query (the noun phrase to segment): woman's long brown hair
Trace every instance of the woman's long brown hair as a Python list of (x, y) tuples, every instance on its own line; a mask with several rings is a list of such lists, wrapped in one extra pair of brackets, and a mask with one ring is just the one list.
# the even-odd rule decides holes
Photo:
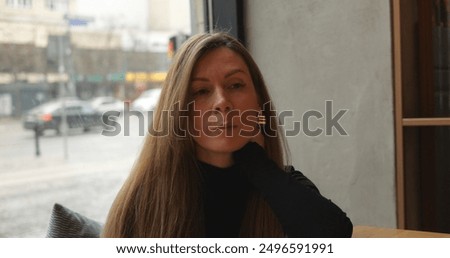
[[(229, 48), (241, 56), (248, 66), (251, 76), (261, 103), (270, 103), (262, 106), (266, 119), (270, 119), (265, 128), (265, 144), (268, 155), (281, 167), (283, 166), (284, 141), (282, 135), (278, 130), (278, 124), (274, 108), (271, 104), (269, 94), (260, 71), (253, 59), (243, 45), (224, 32), (200, 34), (192, 37), (180, 48), (175, 56), (167, 75), (149, 134), (146, 138), (143, 148), (129, 176), (117, 196), (109, 212), (107, 220), (102, 233), (102, 237), (204, 237), (204, 224), (201, 183), (201, 177), (195, 154), (195, 145), (188, 133), (188, 123), (184, 118), (188, 109), (190, 80), (192, 70), (199, 59), (208, 51), (221, 47)], [(284, 236), (283, 230), (271, 209), (259, 193), (253, 191), (249, 198), (246, 212), (243, 219), (240, 236), (245, 237), (280, 237)]]

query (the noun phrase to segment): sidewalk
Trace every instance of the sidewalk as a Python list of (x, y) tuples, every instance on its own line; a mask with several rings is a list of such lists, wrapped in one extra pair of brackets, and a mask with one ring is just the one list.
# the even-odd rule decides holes
[(41, 150), (41, 157), (35, 157), (33, 132), (23, 130), (19, 120), (0, 120), (0, 237), (45, 237), (48, 224), (53, 204), (57, 202), (88, 217), (103, 223), (106, 218), (109, 208), (117, 193), (131, 169), (144, 137), (129, 136), (106, 137), (101, 135), (99, 131), (84, 133), (76, 131), (70, 133), (68, 140), (69, 157), (65, 161), (63, 153), (63, 138), (50, 132), (45, 134), (40, 140)]

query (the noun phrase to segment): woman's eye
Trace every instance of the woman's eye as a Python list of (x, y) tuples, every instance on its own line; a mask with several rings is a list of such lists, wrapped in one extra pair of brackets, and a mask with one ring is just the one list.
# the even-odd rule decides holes
[(244, 85), (243, 83), (234, 83), (229, 87), (232, 89), (239, 89), (245, 86)]
[(195, 96), (199, 96), (204, 95), (210, 92), (209, 91), (208, 89), (197, 89), (199, 90), (195, 90), (193, 94)]

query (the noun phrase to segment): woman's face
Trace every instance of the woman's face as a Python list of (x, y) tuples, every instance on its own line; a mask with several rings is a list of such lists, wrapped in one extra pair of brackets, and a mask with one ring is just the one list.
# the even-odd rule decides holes
[(256, 120), (260, 107), (257, 94), (247, 65), (240, 55), (225, 47), (221, 47), (210, 51), (199, 60), (195, 66), (192, 75), (190, 85), (190, 94), (192, 100), (190, 125), (194, 133), (193, 138), (196, 144), (196, 150), (197, 158), (208, 163), (219, 166), (228, 166), (232, 164), (231, 154), (245, 145), (250, 139), (254, 137), (258, 127)]

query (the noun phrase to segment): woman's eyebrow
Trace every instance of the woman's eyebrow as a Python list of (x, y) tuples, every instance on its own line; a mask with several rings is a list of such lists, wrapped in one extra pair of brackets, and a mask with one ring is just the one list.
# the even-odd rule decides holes
[[(225, 74), (224, 78), (230, 77), (231, 76), (237, 73), (244, 73), (245, 75), (245, 71), (239, 68), (235, 68), (237, 69), (233, 69)], [(208, 82), (209, 80), (209, 79), (202, 77), (195, 77), (190, 80), (192, 81), (203, 81)]]
[(237, 73), (245, 73), (244, 70), (243, 70), (239, 68), (235, 69), (234, 69), (227, 73), (224, 77), (225, 78), (229, 77)]

